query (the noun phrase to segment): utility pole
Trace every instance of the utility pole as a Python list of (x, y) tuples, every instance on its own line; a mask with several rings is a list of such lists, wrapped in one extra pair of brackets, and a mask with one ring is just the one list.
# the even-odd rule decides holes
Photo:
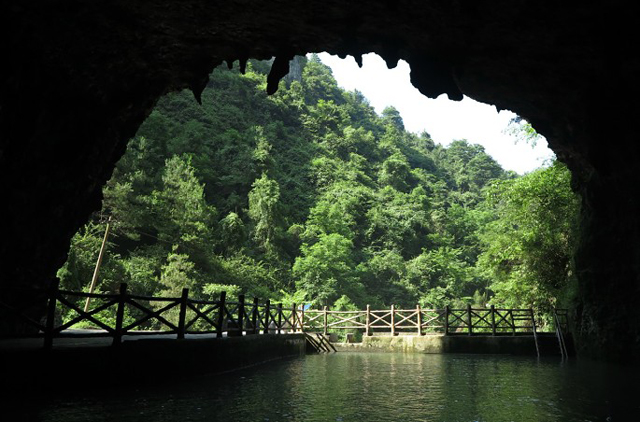
[[(99, 254), (94, 271), (89, 291), (90, 294), (93, 293), (98, 280), (98, 276), (100, 268), (104, 254), (105, 249), (110, 230), (111, 216), (108, 219), (102, 243)], [(84, 313), (88, 312), (89, 307), (91, 298), (87, 297), (84, 309)]]

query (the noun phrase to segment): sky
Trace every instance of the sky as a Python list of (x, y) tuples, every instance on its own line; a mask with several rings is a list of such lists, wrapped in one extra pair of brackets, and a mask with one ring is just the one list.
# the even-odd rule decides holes
[(367, 98), (379, 115), (386, 106), (393, 106), (401, 113), (406, 130), (418, 134), (426, 130), (435, 142), (447, 146), (452, 140), (465, 139), (471, 143), (480, 144), (503, 168), (523, 174), (539, 167), (553, 155), (544, 139), (539, 140), (535, 148), (523, 141), (516, 143), (516, 137), (505, 132), (510, 119), (517, 115), (507, 110), (497, 111), (494, 106), (478, 102), (465, 96), (462, 101), (452, 101), (444, 94), (435, 99), (427, 98), (410, 84), (410, 66), (402, 59), (394, 69), (388, 69), (383, 59), (375, 54), (363, 55), (363, 65), (360, 69), (352, 56), (343, 59), (324, 53), (318, 55), (323, 62), (331, 68), (334, 76), (340, 86), (349, 91), (356, 89)]

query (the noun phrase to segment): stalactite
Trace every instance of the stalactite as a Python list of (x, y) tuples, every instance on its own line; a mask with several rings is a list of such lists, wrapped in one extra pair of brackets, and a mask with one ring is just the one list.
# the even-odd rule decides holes
[(361, 54), (356, 54), (353, 56), (356, 62), (360, 69), (363, 65), (363, 58)]
[(193, 81), (190, 85), (190, 89), (192, 92), (196, 101), (202, 106), (202, 101), (201, 96), (209, 80), (209, 76), (207, 72), (203, 77)]
[(270, 71), (267, 77), (267, 94), (271, 95), (277, 92), (278, 88), (279, 82), (282, 78), (288, 74), (289, 70), (289, 63), (293, 58), (295, 54), (282, 54), (276, 56), (273, 63)]

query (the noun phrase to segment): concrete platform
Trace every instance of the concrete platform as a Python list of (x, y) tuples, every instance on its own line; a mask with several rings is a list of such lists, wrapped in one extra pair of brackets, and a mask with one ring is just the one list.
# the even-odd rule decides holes
[[(490, 354), (536, 355), (536, 348), (534, 337), (530, 335), (518, 335), (514, 336), (506, 335), (494, 336), (486, 335), (451, 335), (447, 336), (434, 334), (420, 336), (416, 335), (376, 336), (363, 337), (362, 343), (333, 343), (337, 350), (343, 352), (357, 352), (361, 351), (374, 352), (434, 353), (467, 353)], [(560, 351), (557, 339), (554, 334), (540, 333), (538, 337), (538, 345), (542, 356), (559, 355)]]

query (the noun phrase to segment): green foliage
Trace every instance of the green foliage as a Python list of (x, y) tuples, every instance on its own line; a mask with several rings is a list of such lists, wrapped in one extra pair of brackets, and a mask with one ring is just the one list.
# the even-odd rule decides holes
[(220, 227), (221, 231), (220, 236), (221, 243), (225, 245), (225, 250), (234, 252), (238, 251), (243, 245), (246, 239), (246, 229), (245, 224), (239, 215), (235, 212), (231, 212), (220, 221)]
[(270, 298), (274, 297), (274, 293), (279, 291), (287, 286), (287, 277), (282, 277), (280, 268), (274, 265), (270, 265), (263, 261), (259, 261), (254, 258), (239, 253), (220, 261), (221, 270), (219, 278), (222, 281), (239, 287), (241, 292), (249, 296), (253, 296), (263, 298)]
[(163, 295), (169, 297), (179, 297), (183, 288), (193, 288), (196, 284), (196, 279), (197, 275), (194, 263), (189, 260), (189, 255), (174, 253), (178, 248), (174, 245), (173, 252), (168, 255), (166, 262), (161, 268), (162, 272), (160, 283), (163, 288)]
[(407, 263), (400, 253), (394, 250), (386, 250), (371, 251), (359, 266), (359, 270), (363, 281), (366, 286), (367, 296), (367, 302), (375, 307), (386, 307), (391, 304), (402, 305), (415, 305), (418, 298), (414, 286), (408, 283), (407, 276)]
[(225, 292), (229, 297), (234, 298), (241, 294), (242, 290), (239, 286), (230, 284), (221, 284), (209, 283), (204, 285), (203, 292), (211, 300), (218, 300), (222, 292)]
[(518, 116), (516, 116), (510, 120), (509, 124), (506, 129), (505, 132), (515, 137), (519, 141), (523, 141), (535, 147), (537, 143), (542, 137), (533, 127), (530, 123)]
[[(96, 264), (106, 226), (105, 222), (90, 222), (84, 227), (72, 238), (70, 251), (67, 261), (59, 270), (57, 274), (61, 281), (61, 285), (66, 289), (77, 291), (88, 291)], [(102, 290), (107, 291), (116, 291), (119, 283), (125, 276), (125, 268), (113, 242), (108, 242), (104, 253), (112, 258), (104, 260), (100, 270)]]
[(501, 303), (513, 305), (552, 303), (571, 277), (571, 253), (575, 236), (577, 201), (568, 189), (568, 172), (559, 165), (519, 178), (503, 170), (481, 147), (459, 139), (446, 147), (436, 145), (427, 132), (417, 135), (406, 131), (399, 111), (389, 106), (379, 116), (360, 92), (340, 90), (329, 69), (315, 56), (295, 59), (292, 73), (272, 97), (265, 94), (269, 62), (250, 61), (245, 75), (223, 68), (215, 69), (198, 105), (189, 90), (164, 96), (137, 133), (104, 189), (103, 210), (73, 237), (68, 260), (58, 273), (65, 289), (85, 290), (91, 279), (105, 227), (103, 215), (112, 215), (112, 230), (100, 275), (100, 290), (115, 293), (120, 282), (127, 282), (134, 293), (178, 297), (182, 288), (189, 288), (191, 296), (214, 300), (224, 289), (232, 301), (238, 293), (290, 304), (305, 302), (345, 309), (366, 306), (440, 306), (467, 303)]
[(280, 195), (280, 190), (277, 181), (270, 179), (265, 172), (264, 174), (252, 184), (253, 189), (248, 193), (249, 205), (248, 214), (254, 224), (254, 238), (258, 244), (266, 251), (270, 253), (274, 253), (274, 246), (278, 232), (280, 215), (278, 207), (278, 203)]
[(390, 125), (394, 127), (400, 131), (404, 131), (405, 129), (404, 125), (403, 120), (399, 112), (395, 107), (391, 106), (386, 106), (382, 113), (382, 120), (384, 124)]
[(302, 250), (302, 256), (297, 258), (292, 269), (293, 276), (298, 279), (297, 287), (305, 292), (307, 301), (318, 305), (328, 305), (332, 303), (343, 294), (353, 298), (362, 298), (362, 286), (359, 282), (353, 257), (353, 242), (339, 233), (330, 233), (332, 234), (321, 235), (317, 242), (311, 246), (303, 245)]
[(518, 179), (494, 183), (487, 191), (488, 205), (497, 216), (496, 220), (485, 226), (481, 236), (485, 249), (479, 257), (479, 267), (492, 278), (491, 290), (495, 292), (495, 301), (509, 306), (545, 308), (555, 305), (557, 298), (570, 283), (574, 275), (572, 256), (578, 229), (579, 198), (570, 189), (570, 173), (566, 167), (557, 162), (550, 167), (538, 170)]
[(454, 303), (454, 301), (463, 297), (466, 285), (470, 282), (471, 270), (467, 264), (460, 259), (461, 251), (444, 246), (424, 252), (410, 261), (407, 265), (407, 278), (409, 283), (417, 289), (421, 305), (427, 308), (442, 308), (446, 305)]

